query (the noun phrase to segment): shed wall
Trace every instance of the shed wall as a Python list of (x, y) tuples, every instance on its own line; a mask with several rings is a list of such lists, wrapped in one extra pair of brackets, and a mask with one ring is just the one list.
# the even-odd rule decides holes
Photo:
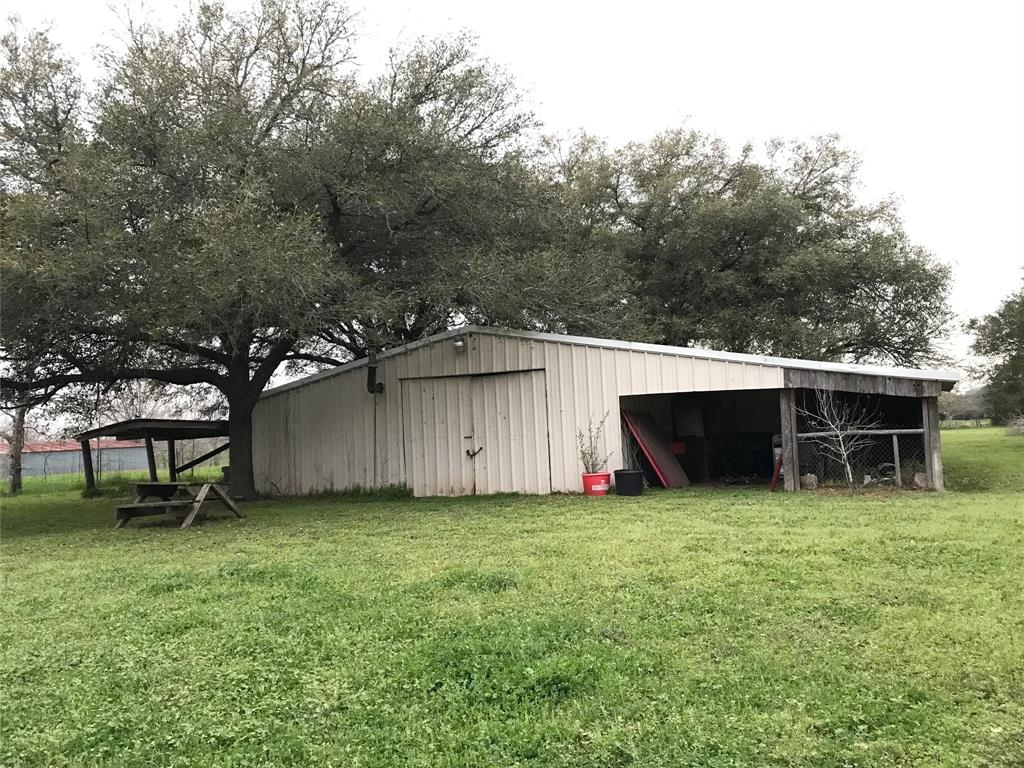
[[(22, 454), (22, 475), (26, 477), (83, 473), (83, 458), (81, 450), (68, 450), (64, 451), (35, 451)], [(109, 473), (145, 469), (148, 465), (144, 446), (131, 447), (92, 449), (93, 464), (96, 471)], [(6, 453), (0, 456), (0, 476), (7, 476), (10, 457)]]
[[(610, 468), (622, 466), (619, 396), (675, 392), (750, 389), (778, 389), (783, 387), (783, 369), (772, 365), (719, 361), (646, 351), (625, 350), (482, 333), (468, 333), (460, 350), (449, 338), (379, 360), (378, 380), (384, 382), (384, 393), (375, 395), (366, 392), (366, 368), (361, 366), (262, 397), (254, 411), (254, 458), (257, 487), (261, 492), (295, 494), (325, 490), (412, 484), (412, 477), (425, 476), (425, 467), (407, 468), (402, 380), (436, 377), (455, 377), (528, 370), (544, 371), (546, 394), (546, 437), (536, 425), (539, 409), (523, 398), (509, 404), (506, 418), (521, 421), (510, 432), (536, 436), (535, 455), (545, 448), (538, 442), (545, 436), (550, 447), (550, 483), (553, 491), (581, 490), (576, 442), (577, 430), (609, 413), (604, 434), (604, 452), (611, 454)], [(412, 450), (410, 462), (426, 453)], [(461, 402), (462, 408), (471, 409), (471, 402)]]

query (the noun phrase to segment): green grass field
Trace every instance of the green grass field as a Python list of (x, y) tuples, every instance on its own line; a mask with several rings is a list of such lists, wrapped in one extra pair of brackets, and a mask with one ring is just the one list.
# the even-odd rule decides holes
[[(27, 495), (51, 494), (63, 491), (81, 491), (84, 484), (84, 475), (80, 473), (72, 473), (43, 476), (24, 476), (22, 494)], [(103, 495), (129, 495), (135, 482), (148, 480), (148, 470), (132, 470), (121, 472), (101, 474), (97, 479), (98, 488)], [(181, 480), (220, 480), (223, 475), (220, 467), (205, 465), (181, 474)], [(0, 496), (9, 495), (9, 483), (5, 478), (0, 484)], [(158, 467), (160, 477), (166, 478), (166, 467)]]
[(71, 492), (3, 499), (4, 596), (0, 610), (1, 766), (1022, 766), (1024, 755), (1024, 440), (990, 428), (944, 432), (948, 492), (769, 494), (763, 490), (655, 492), (640, 498), (518, 497), (403, 500), (312, 499), (250, 504), (248, 520), (216, 519), (184, 533), (155, 520), (114, 531), (111, 498), (83, 500)]

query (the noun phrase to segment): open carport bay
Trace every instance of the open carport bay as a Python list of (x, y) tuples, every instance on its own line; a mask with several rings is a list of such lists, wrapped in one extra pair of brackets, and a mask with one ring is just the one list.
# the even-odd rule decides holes
[[(782, 414), (779, 390), (727, 390), (711, 392), (684, 392), (620, 397), (620, 407), (623, 412), (646, 413), (692, 483), (769, 483), (776, 459), (781, 453)], [(878, 476), (879, 467), (884, 468), (893, 461), (893, 432), (897, 433), (901, 468), (909, 483), (914, 473), (924, 469), (923, 413), (919, 399), (892, 395), (836, 392), (834, 396), (871, 415), (879, 433), (857, 458), (858, 478)], [(815, 390), (802, 389), (794, 392), (799, 452), (800, 474), (812, 473), (824, 483), (842, 481), (842, 472), (811, 435), (814, 429), (811, 420), (804, 412), (815, 413), (818, 408)], [(623, 430), (623, 454), (632, 467), (643, 469), (649, 484), (659, 486), (657, 474), (629, 430)]]

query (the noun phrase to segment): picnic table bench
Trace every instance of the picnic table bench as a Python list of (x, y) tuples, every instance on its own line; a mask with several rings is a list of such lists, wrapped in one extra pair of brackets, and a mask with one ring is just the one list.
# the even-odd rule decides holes
[[(203, 483), (170, 481), (168, 482), (142, 482), (136, 484), (136, 498), (134, 502), (118, 506), (116, 512), (116, 528), (122, 528), (134, 517), (172, 513), (176, 510), (186, 511), (179, 529), (184, 529), (190, 527), (204, 503), (216, 500), (240, 518), (246, 517), (228, 495), (224, 487), (215, 483)], [(158, 501), (147, 501), (155, 497)]]

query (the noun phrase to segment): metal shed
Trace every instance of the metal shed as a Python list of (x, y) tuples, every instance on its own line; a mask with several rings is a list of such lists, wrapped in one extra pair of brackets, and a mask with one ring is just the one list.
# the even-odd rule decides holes
[[(35, 476), (49, 476), (65, 474), (81, 474), (84, 470), (83, 454), (78, 441), (63, 441), (27, 442), (23, 445), (22, 463), (22, 475), (26, 477)], [(98, 440), (90, 443), (91, 463), (99, 472), (111, 473), (144, 469), (147, 465), (145, 446), (138, 441)], [(10, 459), (10, 445), (0, 443), (0, 475), (6, 476)]]
[(782, 434), (787, 490), (797, 490), (800, 465), (795, 411), (796, 393), (812, 387), (891, 398), (923, 437), (929, 485), (943, 488), (936, 396), (956, 382), (956, 373), (809, 361), (469, 325), (382, 353), (373, 361), (364, 359), (265, 391), (254, 411), (254, 467), (260, 492), (288, 494), (406, 485), (418, 496), (480, 494), (500, 492), (542, 493), (581, 490), (576, 431), (609, 412), (603, 443), (612, 469), (627, 465), (619, 414), (624, 407), (682, 414), (683, 421), (713, 405), (720, 416), (760, 422), (760, 431)]

